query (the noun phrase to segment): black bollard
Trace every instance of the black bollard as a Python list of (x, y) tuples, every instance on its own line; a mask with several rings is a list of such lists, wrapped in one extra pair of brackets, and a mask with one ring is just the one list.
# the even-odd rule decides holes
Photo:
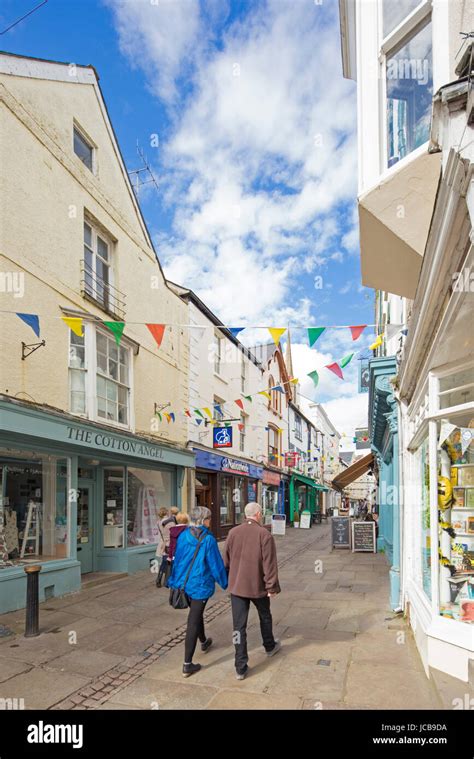
[(40, 565), (24, 566), (24, 570), (27, 575), (27, 587), (26, 610), (26, 622), (25, 637), (34, 637), (39, 635), (39, 572), (42, 570)]

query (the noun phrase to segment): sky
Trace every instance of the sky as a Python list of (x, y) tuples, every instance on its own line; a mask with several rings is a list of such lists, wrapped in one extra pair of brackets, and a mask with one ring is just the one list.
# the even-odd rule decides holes
[[(248, 345), (269, 341), (268, 332), (255, 326), (290, 327), (294, 373), (301, 381), (301, 393), (322, 404), (338, 430), (347, 434), (342, 449), (351, 449), (353, 428), (367, 423), (367, 394), (358, 394), (357, 355), (344, 370), (344, 381), (323, 367), (373, 341), (373, 327), (353, 344), (349, 329), (327, 329), (311, 349), (305, 332), (308, 326), (374, 324), (373, 291), (361, 286), (356, 200), (357, 186), (356, 84), (342, 77), (337, 0), (50, 0), (7, 32), (7, 26), (40, 4), (41, 0), (1, 0), (0, 17), (0, 48), (7, 52), (81, 64), (93, 64), (100, 77), (100, 83), (128, 170), (142, 167), (136, 143), (145, 154), (159, 187), (148, 184), (140, 189), (140, 203), (166, 277), (195, 291), (227, 326), (248, 327), (238, 337)], [(320, 379), (316, 389), (307, 373), (316, 369)]]

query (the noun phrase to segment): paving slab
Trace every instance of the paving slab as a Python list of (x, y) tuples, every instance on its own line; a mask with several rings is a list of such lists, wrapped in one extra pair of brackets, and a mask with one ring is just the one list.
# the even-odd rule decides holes
[(24, 698), (25, 709), (46, 709), (83, 687), (91, 680), (78, 675), (47, 670), (38, 667), (31, 671), (12, 678), (5, 682), (0, 684), (0, 698)]
[(126, 687), (111, 698), (109, 703), (113, 705), (121, 704), (132, 707), (137, 707), (143, 709), (175, 710), (196, 709), (204, 709), (218, 693), (218, 689), (206, 686), (187, 684), (183, 676), (180, 683), (162, 680), (152, 679), (145, 675)]
[(83, 650), (75, 650), (44, 665), (43, 669), (82, 675), (88, 678), (98, 677), (118, 664), (122, 663), (122, 657), (108, 653), (93, 651), (88, 651), (86, 656)]

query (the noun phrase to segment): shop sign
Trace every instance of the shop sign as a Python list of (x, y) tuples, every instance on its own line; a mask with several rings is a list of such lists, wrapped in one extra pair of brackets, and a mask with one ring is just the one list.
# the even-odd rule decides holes
[(271, 519), (271, 531), (272, 535), (285, 535), (286, 531), (286, 514), (272, 514)]
[(83, 429), (79, 427), (67, 426), (67, 437), (70, 441), (92, 446), (104, 450), (158, 459), (163, 459), (163, 449), (141, 441), (122, 439), (101, 431), (95, 431)]
[(232, 427), (214, 427), (213, 432), (213, 448), (223, 448), (232, 447), (233, 442), (232, 437)]
[(263, 470), (263, 484), (270, 485), (279, 486), (281, 477), (279, 473), (267, 470)]
[(249, 466), (247, 463), (225, 457), (221, 461), (221, 470), (234, 473), (243, 474), (248, 476), (250, 473)]
[(332, 545), (336, 548), (351, 548), (350, 531), (350, 521), (349, 517), (342, 517), (332, 517)]

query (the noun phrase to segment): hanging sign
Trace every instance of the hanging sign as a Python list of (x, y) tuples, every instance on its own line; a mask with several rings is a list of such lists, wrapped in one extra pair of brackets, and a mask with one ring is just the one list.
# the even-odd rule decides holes
[(213, 448), (227, 448), (232, 447), (232, 427), (213, 427)]

